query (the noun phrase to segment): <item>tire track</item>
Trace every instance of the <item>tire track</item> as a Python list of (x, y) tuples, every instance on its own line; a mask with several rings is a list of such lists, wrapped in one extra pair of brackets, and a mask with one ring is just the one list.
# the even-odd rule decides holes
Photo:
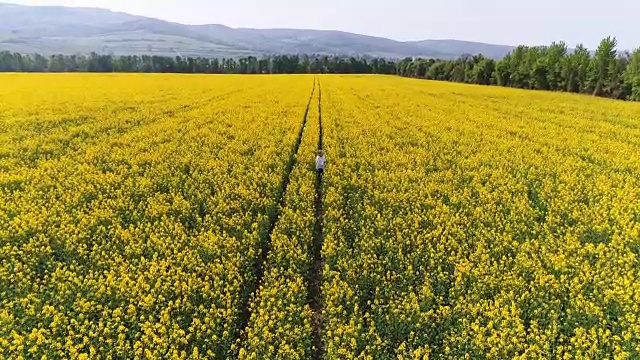
[(250, 285), (251, 291), (246, 295), (244, 295), (241, 301), (241, 307), (239, 319), (238, 332), (235, 343), (240, 347), (246, 340), (246, 329), (248, 325), (252, 314), (251, 309), (251, 303), (252, 299), (257, 299), (271, 246), (271, 240), (273, 232), (281, 214), (282, 209), (285, 204), (285, 196), (293, 169), (297, 163), (298, 154), (305, 128), (307, 123), (307, 119), (312, 100), (316, 89), (316, 81), (314, 77), (313, 87), (305, 111), (302, 124), (299, 131), (298, 136), (290, 155), (288, 163), (285, 169), (279, 190), (277, 194), (278, 204), (269, 216), (269, 224), (268, 231), (265, 237), (261, 239), (261, 254), (255, 261), (253, 265), (253, 273), (257, 275), (254, 283)]
[[(319, 174), (316, 177), (315, 219), (313, 245), (312, 248), (313, 262), (310, 270), (308, 294), (308, 302), (312, 311), (313, 346), (312, 355), (312, 359), (317, 360), (322, 359), (324, 354), (323, 331), (323, 318), (322, 316), (323, 308), (322, 282), (324, 263), (322, 256), (322, 249), (324, 240), (323, 231), (323, 209), (322, 205), (323, 195), (323, 176)], [(319, 130), (318, 149), (323, 151), (322, 103), (322, 89), (318, 81), (318, 92)]]

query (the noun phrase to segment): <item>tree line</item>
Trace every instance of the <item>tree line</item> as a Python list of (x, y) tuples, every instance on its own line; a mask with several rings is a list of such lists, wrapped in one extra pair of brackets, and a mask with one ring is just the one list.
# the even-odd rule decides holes
[(398, 75), (418, 78), (486, 85), (493, 85), (529, 89), (559, 91), (589, 94), (617, 99), (640, 101), (640, 48), (632, 52), (617, 52), (617, 39), (608, 37), (602, 40), (593, 55), (584, 45), (579, 45), (570, 50), (564, 42), (555, 42), (548, 46), (540, 46), (536, 47), (520, 46), (500, 60), (496, 61), (480, 55), (465, 55), (455, 60), (420, 59), (406, 58), (396, 64)]
[(117, 56), (92, 53), (88, 55), (64, 55), (60, 54), (46, 57), (39, 54), (29, 55), (4, 51), (0, 53), (0, 72), (131, 72), (154, 73), (194, 73), (217, 74), (279, 74), (312, 73), (396, 74), (395, 62), (380, 58), (326, 56), (322, 55), (276, 55), (259, 58), (252, 56), (240, 58), (231, 58), (213, 59), (201, 57), (172, 57), (145, 55)]
[(368, 57), (349, 57), (318, 55), (276, 55), (259, 58), (252, 56), (237, 58), (172, 57), (145, 55), (117, 56), (92, 53), (88, 55), (54, 55), (47, 57), (38, 54), (27, 55), (5, 51), (0, 52), (0, 72), (131, 72), (231, 74), (284, 74), (301, 73), (374, 74), (392, 74), (409, 77), (485, 85), (494, 85), (518, 88), (582, 93), (613, 98), (640, 101), (640, 48), (632, 52), (617, 52), (617, 40), (611, 36), (603, 39), (594, 53), (581, 44), (570, 50), (565, 42), (555, 42), (548, 46), (519, 46), (501, 60), (495, 60), (479, 55), (464, 55), (454, 60), (407, 58), (399, 61)]

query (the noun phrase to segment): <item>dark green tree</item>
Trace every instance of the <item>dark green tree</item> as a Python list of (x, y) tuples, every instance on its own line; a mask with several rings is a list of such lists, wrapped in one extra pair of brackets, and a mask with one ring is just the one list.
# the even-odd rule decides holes
[(591, 56), (587, 48), (580, 44), (578, 44), (572, 54), (566, 57), (563, 65), (562, 76), (564, 79), (564, 83), (566, 91), (573, 92), (578, 92), (580, 93), (588, 91), (588, 78), (591, 60)]
[(496, 62), (492, 59), (482, 58), (473, 68), (471, 82), (476, 84), (485, 85), (490, 85), (492, 82), (493, 74), (495, 70), (496, 66)]
[(567, 86), (565, 82), (566, 80), (563, 76), (563, 68), (567, 55), (567, 45), (563, 42), (555, 42), (547, 48), (545, 52), (547, 75), (547, 81), (548, 89), (553, 90), (565, 90)]
[(629, 100), (640, 101), (640, 47), (632, 53), (624, 75), (624, 83), (630, 88)]
[(492, 82), (500, 86), (504, 86), (508, 87), (511, 86), (511, 59), (512, 55), (508, 53), (505, 57), (496, 63), (494, 73), (492, 77)]
[(616, 52), (617, 41), (615, 37), (610, 36), (603, 39), (597, 49), (594, 57), (591, 63), (589, 82), (593, 89), (593, 95), (599, 96), (601, 95), (605, 96), (610, 95), (605, 91), (610, 90), (611, 75), (612, 77), (611, 69), (615, 64), (617, 50)]

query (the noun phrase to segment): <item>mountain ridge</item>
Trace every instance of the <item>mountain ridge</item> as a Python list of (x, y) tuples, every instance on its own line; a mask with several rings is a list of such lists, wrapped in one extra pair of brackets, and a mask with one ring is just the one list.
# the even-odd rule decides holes
[(258, 56), (284, 54), (303, 54), (382, 57), (396, 59), (407, 57), (429, 57), (449, 59), (465, 54), (480, 54), (497, 59), (502, 57), (515, 48), (510, 46), (451, 39), (437, 40), (399, 41), (381, 37), (335, 30), (292, 29), (284, 28), (259, 29), (253, 28), (235, 28), (220, 24), (189, 25), (99, 8), (51, 6), (30, 6), (0, 3), (0, 51), (6, 50), (11, 52), (51, 54), (70, 54), (95, 52), (99, 54), (224, 57)]

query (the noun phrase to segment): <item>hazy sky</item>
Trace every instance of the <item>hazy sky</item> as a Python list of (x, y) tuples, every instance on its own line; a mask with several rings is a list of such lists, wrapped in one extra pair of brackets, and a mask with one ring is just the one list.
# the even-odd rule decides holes
[(4, 2), (34, 5), (57, 5), (101, 7), (188, 24), (214, 23), (237, 27), (271, 28), (278, 27), (340, 30), (401, 40), (438, 39), (459, 39), (513, 45), (522, 44), (533, 45), (548, 44), (555, 40), (564, 40), (571, 46), (581, 42), (593, 49), (604, 36), (611, 35), (618, 37), (620, 49), (630, 49), (640, 46), (640, 0), (459, 0), (332, 0), (317, 1), (297, 0), (114, 0), (0, 0)]

